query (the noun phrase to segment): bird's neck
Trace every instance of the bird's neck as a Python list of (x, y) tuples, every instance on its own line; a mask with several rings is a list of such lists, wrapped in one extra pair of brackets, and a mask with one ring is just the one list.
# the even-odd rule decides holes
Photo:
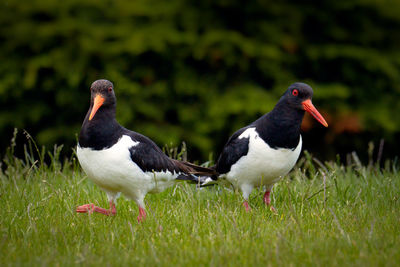
[(90, 108), (83, 123), (79, 137), (79, 145), (82, 147), (89, 147), (93, 149), (99, 150), (110, 147), (119, 140), (122, 126), (116, 121), (115, 116), (115, 108), (111, 108), (101, 107), (96, 113), (94, 117), (89, 121), (89, 115), (91, 111)]
[(266, 114), (259, 119), (255, 122), (257, 130), (263, 139), (267, 141), (270, 146), (276, 148), (289, 148), (293, 149), (297, 147), (300, 137), (300, 129), (303, 117), (304, 117), (304, 112), (305, 111), (293, 108), (283, 101), (279, 101), (272, 111)]

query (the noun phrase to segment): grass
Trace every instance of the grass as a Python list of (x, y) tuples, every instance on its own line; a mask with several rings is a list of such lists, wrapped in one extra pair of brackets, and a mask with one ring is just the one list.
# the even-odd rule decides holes
[[(98, 214), (76, 214), (73, 209), (78, 205), (91, 202), (107, 208), (106, 194), (86, 179), (75, 158), (61, 162), (58, 157), (60, 148), (56, 148), (50, 155), (51, 163), (44, 164), (45, 151), (26, 146), (25, 159), (16, 159), (11, 148), (5, 158), (0, 175), (0, 266), (69, 266), (74, 265), (97, 266), (135, 266), (139, 265), (176, 266), (196, 265), (205, 266), (239, 266), (243, 265), (284, 266), (398, 266), (400, 261), (400, 175), (395, 164), (387, 164), (385, 168), (379, 169), (374, 166), (363, 166), (356, 160), (346, 167), (336, 163), (322, 164), (314, 160), (307, 154), (298, 164), (293, 172), (274, 187), (273, 202), (279, 213), (274, 214), (262, 204), (262, 191), (254, 191), (249, 202), (253, 208), (249, 214), (244, 211), (240, 194), (220, 187), (198, 190), (193, 186), (182, 183), (162, 193), (145, 197), (149, 216), (144, 223), (138, 225), (136, 218), (138, 211), (135, 203), (122, 197), (118, 200), (117, 216), (109, 217)], [(39, 154), (38, 160), (33, 158), (32, 154)]]

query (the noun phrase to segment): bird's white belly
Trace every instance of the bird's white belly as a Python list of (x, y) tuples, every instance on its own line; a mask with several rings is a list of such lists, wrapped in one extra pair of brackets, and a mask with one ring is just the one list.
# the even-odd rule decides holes
[(234, 185), (239, 187), (244, 184), (255, 186), (271, 186), (289, 172), (294, 166), (300, 154), (302, 144), (301, 135), (300, 138), (299, 143), (294, 150), (285, 148), (273, 149), (259, 137), (254, 128), (250, 128), (243, 133), (239, 138), (249, 137), (249, 147), (248, 154), (240, 159), (239, 159), (237, 163), (233, 165), (230, 171), (226, 176), (226, 179)]
[(93, 150), (89, 148), (81, 148), (78, 144), (77, 151), (78, 159), (83, 169), (87, 175), (93, 182), (106, 191), (112, 193), (121, 192), (130, 198), (135, 199), (140, 195), (146, 194), (148, 192), (159, 192), (173, 185), (177, 174), (168, 171), (164, 172), (144, 172), (136, 163), (131, 160), (129, 148), (139, 144), (135, 142), (128, 136), (123, 136), (116, 144), (109, 148), (101, 150)]

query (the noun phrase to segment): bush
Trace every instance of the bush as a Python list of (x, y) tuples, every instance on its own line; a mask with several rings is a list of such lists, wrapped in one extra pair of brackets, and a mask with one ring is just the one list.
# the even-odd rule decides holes
[[(253, 1), (244, 5), (242, 1), (164, 1), (158, 0), (118, 1), (71, 0), (67, 1), (7, 0), (1, 2), (0, 31), (0, 125), (1, 147), (5, 147), (14, 127), (25, 128), (42, 144), (66, 143), (67, 147), (74, 145), (83, 119), (88, 107), (90, 83), (97, 79), (106, 78), (114, 82), (118, 99), (117, 119), (124, 126), (149, 136), (160, 145), (170, 143), (177, 145), (185, 139), (193, 153), (205, 159), (210, 152), (217, 153), (232, 132), (270, 110), (291, 82), (302, 81), (310, 83), (315, 89), (314, 103), (328, 118), (331, 126), (329, 132), (313, 130), (308, 119), (304, 128), (311, 131), (308, 136), (325, 135), (317, 146), (321, 147), (322, 142), (343, 144), (343, 149), (354, 149), (355, 134), (364, 133), (360, 146), (362, 150), (370, 137), (385, 138), (395, 144), (395, 136), (399, 134), (400, 118), (393, 115), (400, 112), (400, 54), (398, 50), (400, 39), (399, 3), (374, 2), (363, 0), (310, 2), (306, 1)], [(337, 138), (344, 133), (349, 134), (345, 140)]]

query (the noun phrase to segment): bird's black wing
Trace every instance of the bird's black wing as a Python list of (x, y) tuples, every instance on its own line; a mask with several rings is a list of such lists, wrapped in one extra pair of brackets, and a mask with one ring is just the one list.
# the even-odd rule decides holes
[(135, 132), (127, 131), (128, 135), (135, 141), (140, 143), (129, 149), (131, 158), (144, 172), (161, 171), (168, 171), (172, 172), (181, 173), (180, 178), (185, 177), (186, 180), (191, 180), (195, 179), (197, 175), (207, 176), (216, 175), (215, 170), (209, 168), (197, 166), (197, 165), (187, 162), (178, 161), (170, 158), (150, 139), (145, 136)]
[(252, 126), (248, 126), (243, 128), (242, 128), (233, 134), (228, 141), (224, 147), (222, 152), (219, 157), (219, 158), (215, 167), (216, 171), (220, 174), (224, 174), (230, 171), (232, 165), (236, 163), (241, 157), (247, 155), (249, 146), (249, 138), (237, 138), (246, 130)]
[(171, 159), (151, 140), (145, 136), (135, 132), (127, 131), (127, 134), (135, 141), (139, 143), (129, 149), (131, 159), (145, 172), (149, 172), (156, 171), (154, 172), (167, 171), (176, 172), (178, 173), (182, 171), (179, 165), (175, 161)]

